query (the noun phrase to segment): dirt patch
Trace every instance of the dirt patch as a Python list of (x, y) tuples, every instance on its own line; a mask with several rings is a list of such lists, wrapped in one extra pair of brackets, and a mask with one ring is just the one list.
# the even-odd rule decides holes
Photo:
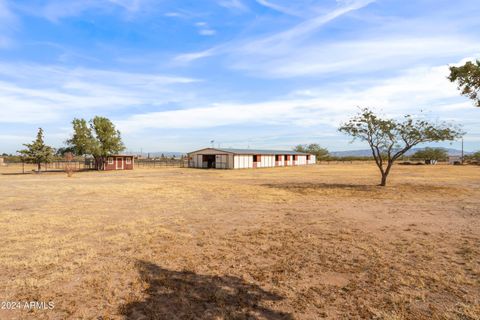
[(320, 283), (324, 285), (330, 286), (345, 287), (350, 281), (350, 274), (345, 274), (334, 272), (327, 272), (318, 276), (320, 277), (318, 277)]
[(415, 196), (419, 194), (423, 197), (430, 196), (443, 196), (456, 197), (469, 194), (469, 189), (456, 186), (443, 186), (423, 184), (424, 185), (406, 184), (396, 184), (387, 188), (373, 185), (346, 184), (336, 183), (317, 183), (305, 182), (307, 183), (273, 184), (264, 184), (263, 186), (268, 188), (284, 190), (300, 194), (307, 195), (311, 193), (316, 193), (317, 195), (333, 197), (359, 197), (372, 199), (373, 198), (389, 198), (401, 196)]
[(0, 239), (2, 243), (0, 254), (0, 301), (54, 301), (54, 310), (0, 310), (0, 319), (94, 319), (169, 319), (173, 318), (240, 319), (479, 319), (480, 309), (480, 173), (477, 166), (400, 166), (393, 169), (390, 185), (386, 188), (377, 187), (378, 169), (369, 165), (328, 165), (320, 166), (253, 170), (223, 171), (170, 168), (137, 170), (130, 172), (79, 172), (70, 178), (62, 174), (8, 176), (0, 175)]

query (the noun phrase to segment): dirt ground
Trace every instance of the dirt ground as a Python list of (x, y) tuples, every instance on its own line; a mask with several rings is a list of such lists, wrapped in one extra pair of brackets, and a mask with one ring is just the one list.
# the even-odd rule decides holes
[[(394, 166), (388, 188), (377, 187), (379, 176), (374, 165), (354, 164), (230, 171), (187, 169), (143, 169), (130, 172), (83, 172), (69, 178), (63, 173), (12, 175), (13, 168), (0, 167), (0, 301), (21, 302), (15, 310), (4, 302), (0, 311), (0, 319), (360, 319), (480, 319), (480, 166)], [(54, 309), (24, 306), (29, 301), (52, 303)]]

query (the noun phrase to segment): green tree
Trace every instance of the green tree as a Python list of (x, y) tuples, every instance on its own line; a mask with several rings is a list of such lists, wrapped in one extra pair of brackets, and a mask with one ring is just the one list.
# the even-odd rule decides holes
[(461, 94), (466, 96), (473, 100), (476, 106), (480, 108), (480, 60), (477, 60), (475, 63), (470, 61), (459, 67), (450, 67), (450, 76), (447, 78), (452, 82), (456, 82), (460, 91), (461, 89)]
[(51, 147), (45, 144), (44, 139), (44, 132), (42, 128), (38, 128), (37, 138), (30, 144), (24, 144), (26, 149), (18, 151), (22, 158), (22, 160), (28, 163), (33, 163), (37, 164), (37, 172), (40, 172), (42, 163), (48, 163), (52, 161), (54, 156), (55, 150)]
[(56, 150), (55, 156), (59, 158), (61, 157), (63, 159), (64, 155), (68, 153), (73, 153), (74, 151), (72, 147), (61, 147), (57, 149)]
[(116, 154), (126, 149), (122, 141), (120, 131), (117, 130), (112, 122), (108, 118), (96, 116), (91, 122), (92, 128), (95, 134), (95, 137), (98, 142), (96, 145), (96, 155), (100, 157), (102, 161), (102, 164), (104, 164), (108, 155)]
[(450, 141), (460, 138), (463, 134), (462, 131), (447, 123), (434, 124), (424, 120), (413, 119), (409, 114), (401, 121), (381, 118), (367, 108), (363, 108), (359, 114), (352, 118), (347, 122), (341, 125), (339, 131), (349, 135), (356, 139), (367, 142), (371, 149), (375, 162), (381, 173), (381, 179), (380, 186), (386, 186), (388, 176), (395, 161), (416, 145), (427, 142)]
[(320, 145), (316, 143), (311, 143), (313, 144), (300, 144), (294, 147), (293, 150), (297, 152), (306, 153), (315, 155), (317, 160), (327, 157), (329, 155), (329, 151), (326, 149), (321, 147)]
[(480, 161), (480, 151), (478, 151), (474, 153), (469, 156), (469, 158), (476, 161)]
[(74, 119), (72, 122), (74, 132), (71, 139), (67, 140), (67, 143), (72, 149), (76, 155), (90, 155), (94, 157), (97, 170), (103, 169), (107, 158), (109, 155), (116, 154), (126, 149), (125, 148), (121, 139), (121, 135), (112, 122), (108, 118), (96, 116), (87, 124), (87, 121), (83, 119)]
[(71, 139), (67, 140), (67, 144), (74, 154), (79, 155), (93, 155), (96, 153), (96, 149), (98, 149), (98, 142), (95, 138), (93, 134), (91, 126), (89, 126), (86, 120), (82, 119), (77, 119), (75, 118), (72, 122), (73, 130), (74, 132)]
[(418, 159), (430, 160), (434, 160), (438, 161), (445, 160), (448, 158), (448, 151), (442, 148), (434, 148), (426, 147), (426, 148), (416, 151), (412, 156), (413, 158)]

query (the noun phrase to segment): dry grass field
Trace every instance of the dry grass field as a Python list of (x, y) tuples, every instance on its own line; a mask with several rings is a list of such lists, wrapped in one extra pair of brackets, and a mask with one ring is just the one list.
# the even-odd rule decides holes
[(0, 310), (0, 319), (359, 319), (480, 319), (480, 166), (395, 166), (388, 188), (375, 187), (379, 178), (375, 166), (364, 165), (323, 165), (306, 167), (229, 171), (185, 169), (147, 169), (130, 172), (83, 172), (69, 178), (63, 173), (8, 175), (12, 168), (0, 168), (0, 301), (44, 301), (56, 304), (53, 310)]

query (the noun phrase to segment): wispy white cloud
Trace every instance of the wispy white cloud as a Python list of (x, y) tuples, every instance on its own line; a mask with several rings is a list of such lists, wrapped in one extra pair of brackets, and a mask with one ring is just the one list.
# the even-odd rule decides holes
[(17, 142), (23, 142), (28, 141), (33, 137), (30, 137), (22, 135), (10, 135), (0, 134), (0, 141), (5, 140), (5, 141), (9, 141), (13, 140)]
[(164, 16), (169, 17), (176, 17), (180, 18), (185, 16), (182, 13), (178, 12), (168, 12), (164, 14)]
[(18, 28), (19, 20), (13, 12), (9, 6), (8, 2), (5, 0), (0, 0), (0, 48), (8, 47), (12, 45), (13, 41), (11, 38), (11, 34), (14, 30)]
[[(177, 86), (184, 86), (197, 81), (192, 78), (102, 70), (79, 68), (72, 69), (55, 66), (43, 66), (28, 64), (0, 64), (0, 97), (0, 105), (9, 107), (0, 109), (0, 123), (40, 123), (51, 122), (66, 116), (81, 112), (89, 112), (128, 109), (137, 106), (156, 106), (186, 98), (189, 94), (178, 95), (179, 91), (173, 90)], [(32, 84), (29, 79), (39, 79)]]
[(257, 3), (263, 6), (276, 11), (289, 15), (296, 16), (304, 16), (305, 14), (292, 9), (287, 7), (285, 7), (269, 0), (256, 0)]
[[(455, 86), (447, 81), (448, 69), (447, 65), (430, 68), (418, 68), (405, 72), (400, 76), (380, 81), (376, 80), (368, 86), (363, 83), (343, 83), (294, 91), (290, 96), (254, 103), (228, 102), (214, 102), (197, 105), (192, 100), (180, 100), (184, 109), (135, 114), (120, 122), (122, 129), (129, 133), (147, 128), (206, 128), (230, 125), (253, 124), (292, 124), (300, 126), (329, 125), (337, 123), (344, 118), (346, 113), (355, 111), (356, 105), (387, 106), (390, 113), (401, 114), (406, 111), (415, 111), (421, 108), (435, 109), (444, 114), (472, 108), (468, 102), (459, 102), (459, 97)], [(7, 105), (11, 108), (0, 108), (0, 122), (21, 123), (38, 123), (54, 121), (65, 115), (80, 110), (104, 111), (150, 105), (160, 105), (173, 101), (184, 95), (184, 89), (180, 86), (195, 82), (195, 79), (147, 74), (141, 74), (89, 69), (69, 69), (58, 67), (30, 65), (0, 65), (0, 78), (10, 77), (10, 82), (0, 81), (0, 105)], [(45, 79), (38, 82), (35, 87), (29, 86), (23, 82), (31, 78)]]
[(5, 48), (10, 46), (12, 42), (11, 42), (10, 38), (7, 37), (3, 35), (0, 35), (0, 48)]
[[(338, 123), (357, 111), (356, 105), (376, 107), (393, 116), (416, 112), (420, 109), (433, 110), (428, 116), (456, 120), (466, 124), (469, 142), (479, 138), (477, 111), (468, 100), (461, 97), (453, 84), (446, 80), (448, 62), (480, 54), (477, 35), (467, 30), (478, 30), (474, 14), (452, 13), (453, 6), (444, 1), (438, 12), (424, 1), (413, 9), (369, 0), (221, 0), (184, 2), (159, 0), (47, 0), (26, 4), (16, 1), (0, 0), (0, 47), (19, 44), (9, 49), (17, 62), (7, 59), (0, 63), (0, 122), (3, 128), (0, 144), (3, 148), (9, 135), (25, 138), (39, 125), (50, 127), (48, 133), (59, 144), (68, 137), (68, 122), (75, 116), (89, 117), (100, 113), (117, 122), (129, 146), (148, 146), (158, 150), (168, 142), (173, 151), (177, 145), (197, 144), (201, 133), (210, 140), (216, 132), (230, 141), (255, 141), (251, 146), (289, 144), (312, 141), (315, 137), (328, 136), (328, 141), (340, 139), (336, 129)], [(95, 45), (86, 52), (83, 44), (90, 41), (78, 24), (69, 24), (65, 31), (75, 29), (79, 38), (63, 39), (57, 48), (53, 38), (41, 33), (44, 44), (38, 45), (37, 33), (16, 33), (12, 26), (25, 24), (25, 32), (33, 21), (47, 25), (39, 33), (53, 27), (47, 22), (20, 16), (37, 15), (63, 25), (67, 17), (87, 17), (92, 13), (109, 15), (102, 18), (102, 33), (95, 37)], [(171, 73), (193, 74), (206, 79), (201, 81), (189, 76), (171, 76), (152, 72), (163, 68)], [(175, 71), (180, 66), (213, 56), (204, 64)], [(101, 64), (103, 69), (74, 67)], [(459, 0), (463, 3), (475, 8), (474, 0)], [(139, 19), (130, 24), (122, 20), (131, 16)], [(175, 55), (173, 63), (164, 62), (167, 55)], [(19, 61), (51, 61), (44, 65)], [(218, 29), (218, 37), (205, 38), (197, 35), (213, 35)], [(130, 37), (133, 24), (141, 27)], [(190, 47), (191, 53), (179, 54)], [(162, 31), (160, 42), (156, 36)]]
[(257, 4), (277, 12), (288, 15), (303, 18), (313, 17), (325, 14), (325, 10), (330, 11), (331, 3), (337, 4), (337, 7), (348, 7), (352, 5), (354, 6), (360, 4), (361, 6), (363, 1), (355, 0), (337, 0), (333, 1), (317, 0), (298, 0), (294, 1), (286, 0), (255, 0)]
[(242, 12), (248, 11), (248, 8), (246, 4), (241, 0), (217, 0), (217, 2), (220, 6), (233, 10), (237, 11)]
[(195, 25), (198, 29), (198, 33), (201, 35), (206, 36), (212, 36), (216, 34), (216, 30), (210, 27), (208, 23), (203, 21), (195, 23)]
[(178, 63), (188, 64), (200, 59), (218, 55), (222, 56), (222, 62), (227, 68), (244, 71), (251, 76), (266, 78), (283, 78), (325, 75), (342, 75), (385, 71), (402, 70), (412, 66), (425, 64), (427, 60), (439, 61), (480, 54), (480, 50), (474, 37), (465, 33), (458, 33), (458, 26), (451, 25), (445, 32), (440, 33), (433, 29), (428, 22), (418, 20), (394, 19), (384, 21), (378, 30), (361, 33), (356, 38), (338, 39), (334, 38), (318, 39), (314, 37), (323, 26), (340, 17), (363, 8), (375, 1), (369, 0), (350, 0), (346, 1), (338, 1), (338, 7), (301, 23), (287, 30), (263, 37), (241, 39), (219, 45), (203, 51), (179, 55), (173, 60)]
[(274, 35), (251, 42), (249, 46), (249, 50), (255, 50), (268, 48), (272, 45), (278, 46), (279, 42), (281, 44), (287, 42), (292, 44), (292, 41), (297, 42), (305, 37), (309, 36), (323, 26), (328, 23), (350, 12), (361, 9), (375, 1), (376, 0), (352, 0), (347, 4), (334, 9), (327, 13), (305, 21), (292, 28)]
[(356, 106), (367, 106), (381, 108), (391, 116), (400, 116), (406, 113), (413, 113), (418, 112), (422, 109), (434, 110), (433, 114), (441, 116), (448, 119), (459, 110), (468, 110), (472, 109), (468, 102), (462, 102), (455, 87), (446, 78), (448, 71), (447, 65), (429, 68), (417, 68), (408, 71), (399, 76), (379, 81), (375, 81), (369, 85), (361, 84), (341, 84), (292, 92), (291, 96), (255, 103), (217, 103), (178, 110), (173, 110), (133, 115), (127, 119), (119, 122), (120, 127), (126, 132), (133, 132), (147, 128), (179, 129), (214, 128), (220, 126), (251, 125), (255, 124), (264, 125), (292, 125), (302, 127), (309, 127), (323, 125), (331, 127), (334, 132), (338, 124), (351, 114), (357, 111)]
[(47, 3), (45, 7), (32, 10), (28, 9), (32, 14), (41, 16), (51, 21), (55, 22), (63, 18), (67, 17), (76, 16), (81, 14), (88, 9), (95, 7), (99, 7), (99, 3), (87, 1), (84, 2), (80, 1), (69, 1), (67, 2), (63, 1), (59, 2), (55, 1)]
[(223, 51), (224, 46), (217, 46), (219, 47), (215, 47), (202, 51), (194, 52), (190, 53), (180, 54), (174, 57), (173, 62), (174, 65), (187, 65), (192, 62), (200, 59), (205, 58), (216, 55), (218, 53)]
[(74, 0), (68, 1), (54, 0), (50, 0), (42, 5), (30, 5), (26, 6), (21, 4), (17, 4), (17, 7), (22, 11), (31, 15), (40, 16), (53, 22), (57, 22), (62, 19), (68, 17), (79, 16), (89, 10), (100, 10), (106, 12), (112, 12), (112, 9), (119, 8), (121, 9), (130, 16), (140, 11), (145, 6), (149, 4), (151, 0)]
[(145, 0), (107, 0), (107, 1), (116, 5), (120, 6), (129, 11), (134, 12), (138, 11), (145, 2)]
[[(195, 79), (88, 69), (70, 69), (29, 65), (12, 66), (17, 72), (9, 82), (0, 81), (0, 105), (10, 108), (0, 108), (0, 123), (23, 123), (37, 126), (52, 123), (67, 123), (75, 116), (89, 117), (95, 114), (114, 114), (123, 109), (130, 110), (124, 116), (115, 115), (114, 120), (131, 147), (157, 143), (153, 140), (148, 142), (142, 138), (145, 133), (157, 130), (170, 130), (176, 132), (199, 130), (215, 130), (219, 127), (226, 128), (223, 137), (229, 141), (250, 141), (255, 145), (294, 141), (288, 136), (281, 138), (283, 133), (278, 133), (277, 140), (258, 141), (258, 133), (252, 135), (244, 130), (237, 132), (235, 128), (248, 126), (289, 128), (298, 135), (296, 142), (306, 134), (315, 137), (335, 135), (337, 125), (357, 111), (356, 106), (368, 106), (397, 117), (407, 113), (415, 113), (421, 110), (432, 110), (426, 115), (434, 120), (437, 116), (442, 119), (458, 121), (465, 124), (471, 142), (479, 138), (480, 132), (473, 130), (477, 125), (475, 121), (475, 108), (467, 101), (459, 96), (456, 87), (447, 80), (448, 66), (414, 68), (397, 76), (381, 80), (372, 78), (357, 82), (343, 82), (310, 87), (294, 91), (287, 95), (252, 103), (196, 99), (199, 88), (194, 88), (193, 97), (185, 98), (188, 93), (184, 86), (193, 83)], [(49, 138), (58, 145), (68, 137), (68, 130), (49, 131)], [(181, 135), (174, 140), (164, 142), (174, 151), (176, 147), (185, 145), (182, 150), (189, 150), (192, 141), (177, 142), (186, 136)], [(35, 87), (25, 85), (25, 79), (39, 77), (44, 77)], [(176, 100), (181, 109), (165, 110), (164, 105)], [(0, 65), (0, 78), (12, 72), (9, 66)], [(145, 112), (147, 106), (156, 106), (158, 111)]]
[(276, 46), (247, 47), (246, 51), (241, 49), (231, 54), (230, 67), (242, 70), (264, 77), (286, 78), (290, 77), (307, 76), (322, 74), (352, 74), (362, 72), (371, 72), (389, 70), (402, 70), (406, 66), (430, 59), (448, 58), (458, 56), (472, 55), (479, 50), (475, 42), (469, 37), (451, 36), (425, 37), (412, 36), (408, 38), (394, 37), (388, 35), (384, 38), (332, 42), (319, 45), (305, 45), (301, 47), (288, 47), (280, 48)]
[(13, 64), (0, 63), (0, 76), (9, 77), (13, 79), (26, 80), (33, 78), (37, 79), (36, 83), (42, 84), (44, 82), (52, 84), (70, 79), (78, 79), (84, 82), (89, 83), (99, 82), (108, 83), (112, 85), (127, 85), (133, 88), (137, 88), (144, 86), (151, 88), (157, 86), (179, 83), (189, 83), (199, 81), (193, 78), (185, 77), (169, 76), (151, 73), (138, 73), (87, 68), (70, 68), (53, 65), (45, 65), (21, 63), (11, 63)]
[[(163, 13), (163, 16), (173, 18), (177, 18), (185, 20), (196, 19), (202, 19), (209, 15), (204, 13), (206, 12), (187, 9), (183, 7), (176, 7), (176, 6), (172, 8), (167, 6), (165, 6), (164, 10), (168, 10), (167, 12)], [(155, 6), (150, 6), (150, 8), (154, 7)]]
[(319, 15), (314, 18), (308, 19), (290, 29), (268, 36), (260, 38), (235, 41), (217, 46), (204, 51), (177, 55), (174, 60), (186, 63), (192, 62), (199, 59), (219, 54), (250, 54), (254, 55), (275, 52), (279, 53), (284, 52), (286, 48), (294, 48), (300, 42), (319, 29), (319, 28), (341, 16), (353, 11), (361, 9), (376, 0), (352, 0), (346, 4), (336, 8), (324, 14)]
[(7, 27), (12, 27), (12, 25), (16, 24), (18, 19), (17, 18), (10, 8), (7, 1), (5, 0), (0, 0), (0, 27), (4, 28)]
[(216, 30), (212, 29), (200, 29), (199, 32), (200, 35), (207, 36), (212, 36), (216, 34)]

